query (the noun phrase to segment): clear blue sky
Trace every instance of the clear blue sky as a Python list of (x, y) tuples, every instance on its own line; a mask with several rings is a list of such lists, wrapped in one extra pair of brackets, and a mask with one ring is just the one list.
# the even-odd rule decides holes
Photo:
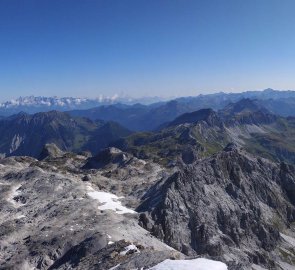
[(93, 97), (101, 94), (110, 95), (122, 92), (132, 96), (155, 95), (169, 96), (178, 95), (194, 95), (222, 90), (233, 91), (260, 89), (271, 87), (277, 89), (295, 89), (295, 0), (114, 0), (0, 0), (0, 100), (27, 95), (89, 96)]

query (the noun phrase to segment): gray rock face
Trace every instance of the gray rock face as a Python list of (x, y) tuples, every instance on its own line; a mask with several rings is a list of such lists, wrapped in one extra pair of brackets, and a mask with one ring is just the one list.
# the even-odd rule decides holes
[(185, 166), (169, 178), (159, 182), (146, 193), (143, 202), (136, 211), (141, 212), (139, 224), (169, 245), (187, 255), (194, 255), (198, 254), (207, 255), (222, 260), (237, 269), (249, 269), (251, 264), (259, 264), (269, 269), (280, 269), (278, 263), (284, 256), (278, 249), (281, 243), (280, 231), (290, 227), (295, 220), (295, 171), (293, 167), (283, 164), (279, 165), (265, 160), (255, 158), (239, 150), (234, 145), (229, 145), (223, 152), (206, 159), (200, 160), (190, 165)]
[(156, 252), (152, 249), (147, 249), (140, 245), (134, 245), (135, 250), (131, 250), (122, 257), (122, 252), (133, 243), (122, 240), (110, 245), (106, 245), (102, 248), (97, 246), (96, 238), (89, 238), (71, 249), (62, 257), (58, 260), (49, 268), (50, 270), (57, 269), (61, 270), (72, 269), (87, 269), (91, 270), (98, 269), (112, 269), (113, 266), (116, 270), (137, 269), (141, 269), (151, 267), (167, 258), (179, 258), (176, 252), (175, 255), (169, 251), (160, 251)]
[[(67, 153), (60, 157), (51, 157), (41, 161), (27, 157), (11, 157), (0, 160), (0, 269), (109, 269), (119, 264), (123, 270), (135, 266), (139, 268), (151, 265), (152, 266), (168, 258), (175, 256), (181, 256), (181, 254), (164, 244), (138, 225), (138, 218), (136, 213), (120, 214), (103, 200), (104, 195), (112, 202), (118, 201), (110, 199), (116, 195), (126, 194), (123, 189), (119, 191), (111, 190), (111, 186), (103, 183), (120, 181), (119, 176), (116, 181), (102, 175), (106, 171), (96, 171), (90, 174), (80, 168), (87, 162), (86, 157)], [(120, 254), (131, 244), (137, 247), (125, 253)], [(137, 194), (133, 193), (131, 201), (136, 201)], [(123, 183), (125, 186), (134, 184), (133, 181)], [(141, 179), (137, 174), (136, 179)]]

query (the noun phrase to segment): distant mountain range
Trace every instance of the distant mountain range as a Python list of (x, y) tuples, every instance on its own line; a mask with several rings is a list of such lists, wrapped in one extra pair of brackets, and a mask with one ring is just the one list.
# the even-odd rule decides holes
[(145, 104), (149, 104), (165, 100), (158, 97), (146, 97), (138, 99), (115, 95), (110, 97), (101, 96), (97, 98), (85, 98), (63, 97), (62, 98), (56, 97), (43, 97), (41, 96), (37, 97), (33, 96), (21, 97), (8, 101), (0, 103), (0, 116), (7, 116), (21, 112), (25, 112), (30, 114), (40, 112), (45, 112), (53, 110), (57, 110), (62, 111), (78, 109), (86, 109), (104, 105), (109, 105), (118, 103), (131, 104), (140, 103)]
[(166, 101), (158, 97), (134, 99), (125, 97), (114, 96), (112, 97), (101, 97), (96, 99), (78, 98), (69, 97), (65, 98), (49, 97), (25, 97), (14, 100), (8, 102), (0, 103), (0, 118), (4, 116), (8, 116), (22, 112), (30, 114), (55, 110), (62, 111), (67, 111), (71, 116), (86, 117), (93, 120), (115, 121), (129, 129), (135, 131), (149, 131), (161, 128), (162, 125), (171, 121), (182, 114), (191, 112), (207, 108), (218, 110), (222, 109), (229, 104), (236, 102), (242, 99), (255, 99), (257, 104), (275, 114), (283, 116), (295, 116), (295, 91), (280, 91), (269, 89), (262, 91), (249, 91), (241, 93), (219, 93), (189, 97), (182, 97), (175, 99)]
[(93, 120), (100, 119), (108, 121), (111, 120), (117, 122), (131, 130), (138, 131), (150, 131), (161, 128), (163, 124), (168, 123), (184, 113), (188, 113), (202, 109), (210, 108), (214, 110), (220, 110), (232, 103), (238, 102), (239, 100), (246, 99), (256, 100), (255, 102), (257, 106), (263, 107), (272, 113), (283, 116), (295, 116), (295, 91), (278, 91), (270, 89), (267, 89), (263, 91), (251, 91), (240, 93), (220, 93), (204, 95), (200, 95), (195, 97), (182, 97), (169, 101), (147, 105), (137, 104), (129, 105), (115, 104), (108, 106), (102, 106), (86, 110), (77, 110), (69, 111), (70, 115), (87, 117)]
[[(242, 146), (250, 152), (277, 161), (295, 162), (295, 143), (293, 139), (295, 134), (295, 118), (276, 115), (261, 105), (260, 101), (247, 98), (229, 104), (220, 110), (202, 109), (187, 113), (183, 102), (172, 101), (153, 108), (142, 105), (134, 105), (130, 106), (124, 105), (102, 106), (95, 109), (81, 112), (89, 112), (83, 117), (57, 111), (43, 112), (31, 115), (24, 113), (20, 113), (0, 120), (0, 152), (3, 156), (24, 155), (39, 157), (45, 144), (54, 143), (62, 150), (75, 152), (88, 151), (94, 154), (106, 147), (113, 146), (129, 152), (140, 158), (150, 158), (165, 164), (176, 161), (179, 154), (193, 151), (199, 156), (206, 156), (221, 150), (229, 143), (233, 142)], [(152, 123), (159, 128), (153, 131), (139, 132), (131, 132), (129, 126), (134, 127), (130, 123), (140, 125), (140, 120), (150, 128)], [(94, 120), (97, 113), (104, 120)], [(187, 161), (190, 154), (184, 154)], [(79, 116), (81, 111), (76, 111)], [(93, 117), (90, 112), (95, 112)], [(174, 119), (169, 122), (170, 117)]]
[[(257, 91), (229, 94), (221, 93), (180, 98), (166, 102), (158, 102), (147, 105), (141, 104), (121, 104), (101, 105), (91, 109), (81, 110), (40, 112), (33, 114), (22, 112), (6, 117), (0, 117), (0, 154), (5, 156), (20, 155), (39, 156), (45, 144), (54, 143), (64, 151), (72, 151), (77, 152), (87, 150), (94, 154), (105, 147), (113, 144), (125, 150), (130, 148), (132, 153), (142, 156), (151, 155), (150, 150), (154, 149), (152, 155), (156, 154), (157, 158), (167, 156), (170, 148), (170, 156), (174, 157), (173, 151), (170, 147), (179, 147), (176, 153), (183, 150), (176, 139), (185, 142), (193, 140), (194, 136), (200, 137), (204, 140), (210, 139), (201, 144), (199, 139), (197, 144), (203, 154), (221, 150), (228, 142), (235, 141), (249, 147), (250, 151), (262, 154), (270, 158), (295, 162), (295, 145), (292, 139), (295, 132), (294, 126), (295, 106), (295, 92), (289, 91), (277, 91), (268, 89), (261, 92)], [(31, 98), (18, 99), (18, 103), (2, 105), (2, 111), (10, 112), (25, 106), (29, 111), (60, 106), (65, 110), (71, 106), (83, 106), (94, 101), (71, 98), (66, 99), (50, 98)], [(191, 136), (191, 130), (180, 126), (184, 123), (192, 125), (201, 121), (206, 122), (207, 127), (200, 131), (194, 130)], [(100, 105), (108, 101), (101, 101)], [(139, 131), (143, 133), (131, 134)]]
[(229, 143), (234, 143), (244, 148), (249, 152), (276, 161), (284, 161), (290, 163), (295, 163), (295, 143), (294, 139), (295, 131), (295, 117), (284, 117), (273, 114), (254, 100), (247, 99), (243, 99), (235, 103), (231, 103), (223, 109), (216, 111), (209, 109), (202, 109), (194, 112), (182, 114), (171, 122), (164, 125), (160, 130), (153, 132), (141, 132), (132, 134), (124, 139), (120, 139), (112, 145), (125, 151), (133, 153), (137, 157), (146, 159), (152, 159), (161, 164), (174, 164), (179, 161), (179, 157), (185, 163), (190, 163), (200, 158), (209, 156), (220, 151)]

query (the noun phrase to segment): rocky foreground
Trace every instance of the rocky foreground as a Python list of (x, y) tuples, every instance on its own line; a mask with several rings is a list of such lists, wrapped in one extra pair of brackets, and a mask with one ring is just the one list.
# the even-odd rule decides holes
[(44, 150), (39, 160), (27, 157), (9, 157), (0, 160), (0, 269), (152, 269), (156, 270), (169, 269), (212, 269), (216, 270), (233, 269), (295, 269), (295, 231), (293, 227), (295, 219), (295, 170), (291, 165), (273, 163), (263, 159), (253, 157), (232, 145), (212, 157), (202, 159), (188, 165), (181, 164), (170, 169), (146, 160), (141, 160), (114, 148), (106, 149), (93, 158), (86, 153), (76, 154), (62, 152), (51, 145)]

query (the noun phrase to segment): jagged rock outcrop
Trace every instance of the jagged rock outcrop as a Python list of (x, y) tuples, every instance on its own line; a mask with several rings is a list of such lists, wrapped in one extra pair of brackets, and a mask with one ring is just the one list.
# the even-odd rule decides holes
[(83, 169), (98, 169), (102, 168), (107, 165), (109, 165), (116, 164), (121, 165), (125, 162), (126, 162), (132, 158), (132, 155), (125, 153), (118, 149), (114, 147), (104, 149), (95, 156), (88, 159), (88, 162), (84, 165)]
[(65, 153), (59, 149), (55, 144), (51, 143), (52, 144), (46, 144), (43, 149), (39, 157), (39, 160), (42, 160), (46, 158), (52, 158), (63, 157), (61, 156)]
[(251, 264), (258, 264), (263, 265), (268, 269), (280, 269), (277, 263), (282, 255), (277, 249), (281, 242), (280, 231), (289, 227), (295, 220), (295, 209), (294, 205), (295, 191), (295, 167), (284, 164), (279, 165), (260, 158), (256, 158), (245, 153), (232, 143), (220, 153), (186, 166), (167, 179), (160, 181), (147, 192), (142, 203), (137, 210), (142, 213), (140, 217), (140, 225), (152, 232), (152, 234), (164, 240), (167, 244), (188, 255), (205, 254), (233, 264), (237, 262), (241, 263), (240, 269), (249, 269)]

